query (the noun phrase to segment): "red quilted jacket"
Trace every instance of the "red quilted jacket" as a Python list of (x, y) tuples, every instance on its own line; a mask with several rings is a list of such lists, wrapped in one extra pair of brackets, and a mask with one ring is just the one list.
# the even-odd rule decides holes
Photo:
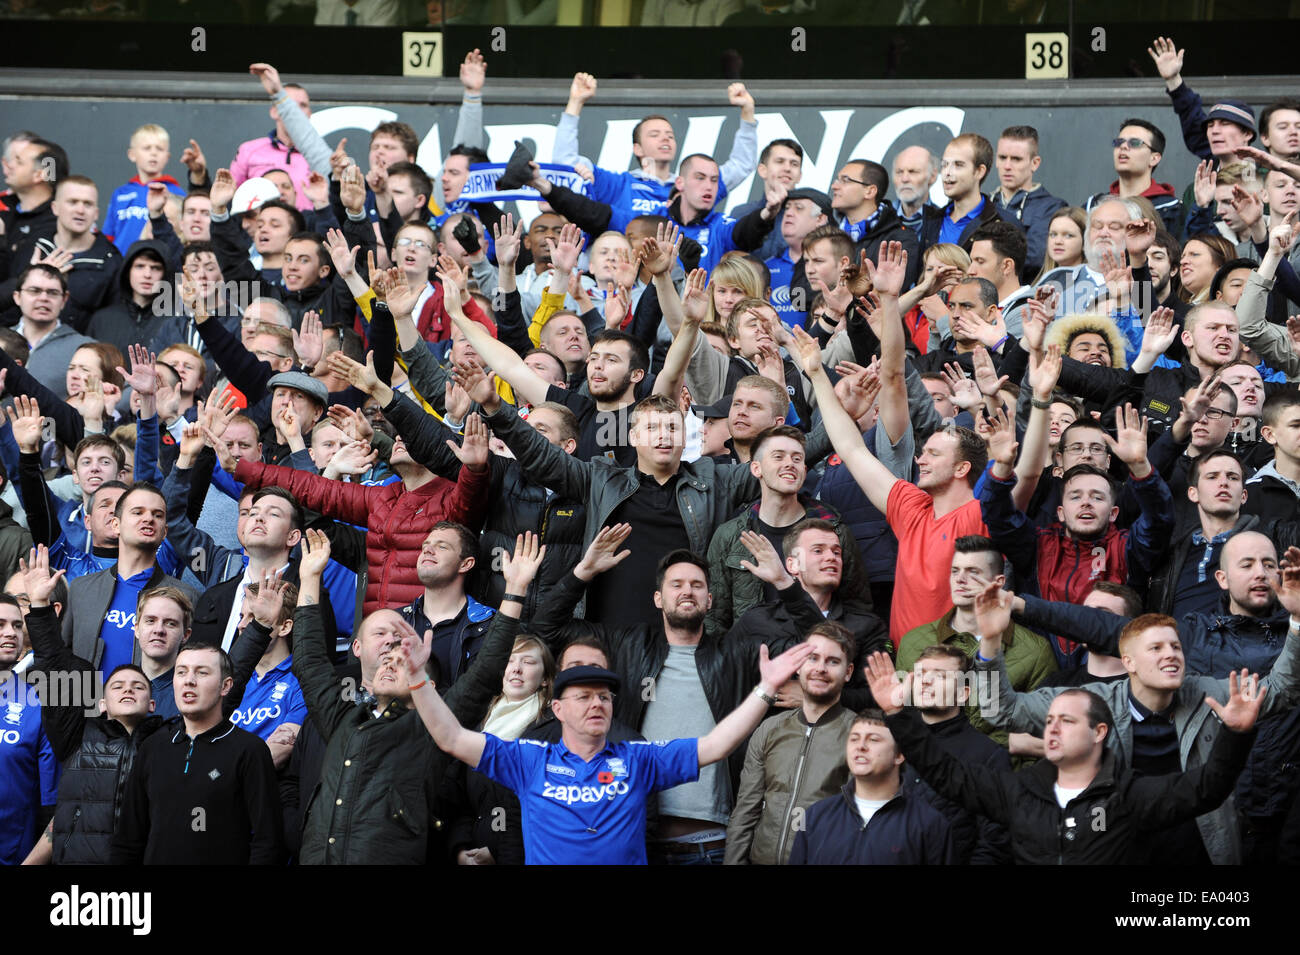
[(461, 523), (478, 533), (485, 515), (489, 477), (488, 469), (480, 474), (462, 467), (456, 483), (437, 477), (416, 489), (408, 491), (400, 481), (380, 487), (341, 482), (287, 467), (239, 461), (234, 478), (252, 488), (275, 486), (288, 490), (302, 506), (339, 521), (367, 528), (367, 583), (362, 613), (367, 615), (379, 609), (406, 606), (424, 593), (415, 573), (422, 542), (437, 522), (446, 520)]

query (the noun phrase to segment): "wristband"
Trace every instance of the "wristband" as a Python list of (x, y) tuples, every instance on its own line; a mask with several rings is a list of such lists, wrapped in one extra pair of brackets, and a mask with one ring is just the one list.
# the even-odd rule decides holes
[(1035, 397), (1034, 396), (1031, 400), (1032, 407), (1040, 410), (1050, 410), (1052, 402), (1049, 400), (1041, 400)]
[(770, 706), (775, 705), (777, 701), (776, 697), (765, 692), (761, 684), (756, 686), (752, 694), (762, 700)]
[(507, 593), (502, 596), (502, 602), (512, 601), (520, 603), (524, 603), (526, 599), (525, 596)]
[(1005, 334), (992, 348), (991, 351), (997, 351), (1007, 342), (1010, 337), (1009, 334)]
[(977, 649), (976, 655), (976, 660), (979, 662), (989, 663), (994, 662), (995, 658), (987, 658), (983, 656), (981, 652)]
[(421, 681), (420, 683), (408, 686), (408, 690), (413, 691), (420, 689), (428, 683), (428, 679), (426, 679)]

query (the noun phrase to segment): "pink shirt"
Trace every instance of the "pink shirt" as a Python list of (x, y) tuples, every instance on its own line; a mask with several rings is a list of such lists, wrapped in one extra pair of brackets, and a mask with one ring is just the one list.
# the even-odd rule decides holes
[(285, 169), (297, 191), (297, 208), (304, 211), (312, 209), (312, 204), (306, 195), (306, 187), (312, 171), (305, 157), (295, 149), (290, 149), (270, 134), (245, 142), (238, 147), (236, 155), (229, 168), (238, 186), (248, 179), (259, 177), (274, 169)]

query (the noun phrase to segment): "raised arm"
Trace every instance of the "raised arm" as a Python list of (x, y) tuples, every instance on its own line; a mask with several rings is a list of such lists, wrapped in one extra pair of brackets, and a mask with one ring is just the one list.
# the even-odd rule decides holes
[(330, 161), (332, 150), (312, 125), (311, 121), (283, 88), (278, 72), (273, 66), (265, 63), (255, 63), (249, 66), (249, 72), (258, 78), (271, 100), (293, 143), (293, 147), (303, 155), (311, 169), (323, 175), (329, 174), (331, 170)]
[(486, 328), (468, 318), (463, 311), (460, 290), (456, 283), (456, 276), (440, 271), (437, 276), (443, 284), (444, 294), (444, 306), (448, 314), (465, 335), (478, 354), (492, 371), (511, 385), (517, 396), (527, 403), (535, 405), (545, 401), (550, 386), (526, 365), (521, 357), (507, 345), (492, 337)]
[[(891, 444), (897, 442), (911, 422), (905, 376), (905, 338), (899, 306), (899, 298), (906, 273), (908, 257), (900, 242), (890, 242), (880, 246), (878, 263), (874, 271), (874, 291), (879, 296), (881, 317), (879, 334), (881, 346), (879, 372), (881, 388), (879, 398), (879, 419)], [(863, 253), (862, 263), (870, 273), (870, 263)]]
[(747, 739), (767, 713), (769, 706), (775, 699), (776, 691), (792, 677), (812, 651), (812, 645), (803, 641), (775, 658), (769, 658), (767, 646), (762, 644), (759, 651), (760, 682), (752, 693), (706, 735), (698, 740), (698, 757), (701, 767), (725, 758)]
[(825, 430), (834, 448), (870, 501), (883, 513), (887, 512), (889, 495), (898, 479), (867, 449), (856, 424), (844, 409), (838, 398), (822, 364), (820, 344), (801, 328), (795, 327), (794, 334), (800, 362), (806, 376), (812, 381)]

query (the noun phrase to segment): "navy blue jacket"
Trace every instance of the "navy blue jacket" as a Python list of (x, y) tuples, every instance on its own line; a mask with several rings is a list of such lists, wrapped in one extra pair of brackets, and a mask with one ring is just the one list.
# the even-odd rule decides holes
[(851, 778), (839, 793), (819, 801), (808, 810), (805, 828), (797, 833), (789, 861), (789, 865), (921, 865), (954, 864), (958, 863), (949, 821), (919, 793), (911, 791), (905, 786), (864, 824), (854, 800), (854, 782)]

